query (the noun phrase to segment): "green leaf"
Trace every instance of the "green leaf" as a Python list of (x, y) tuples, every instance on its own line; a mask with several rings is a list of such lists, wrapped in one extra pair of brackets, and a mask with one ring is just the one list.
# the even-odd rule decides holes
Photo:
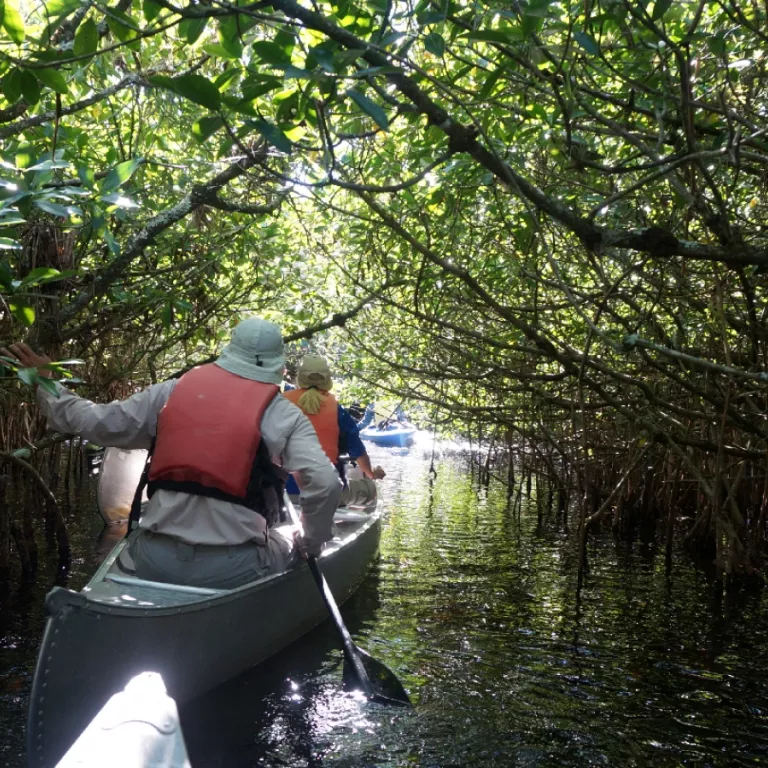
[(25, 170), (37, 172), (69, 168), (71, 164), (67, 161), (57, 159), (55, 160), (49, 158), (28, 167)]
[(554, 4), (552, 0), (530, 0), (527, 6), (522, 11), (524, 15), (534, 16), (543, 18), (549, 15), (550, 6)]
[(39, 81), (59, 94), (68, 94), (68, 88), (65, 80), (62, 74), (57, 70), (49, 68), (34, 70)]
[(194, 137), (201, 143), (205, 141), (223, 126), (223, 121), (221, 117), (217, 116), (207, 116), (199, 119), (193, 124), (192, 131)]
[(2, 83), (3, 94), (10, 105), (13, 104), (20, 99), (22, 94), (21, 87), (21, 71), (16, 68), (12, 68), (4, 77)]
[(121, 42), (127, 42), (136, 38), (138, 33), (136, 30), (137, 24), (129, 15), (115, 8), (109, 8), (109, 14), (106, 18), (107, 24), (110, 30), (116, 39)]
[(8, 290), (13, 290), (13, 274), (8, 264), (4, 262), (0, 262), (0, 285), (2, 285)]
[(599, 47), (595, 39), (590, 35), (582, 31), (575, 31), (572, 36), (586, 52), (593, 56), (599, 56)]
[(122, 194), (115, 192), (113, 192), (105, 195), (100, 196), (100, 200), (107, 203), (111, 206), (115, 206), (123, 210), (129, 210), (136, 209), (140, 207), (135, 201)]
[(240, 58), (240, 54), (236, 54), (231, 52), (226, 48), (220, 44), (216, 43), (207, 43), (202, 46), (202, 50), (211, 55), (217, 57), (232, 60), (236, 60)]
[(154, 75), (149, 77), (149, 81), (152, 85), (170, 90), (175, 92), (174, 79), (168, 76), (164, 75)]
[(242, 91), (242, 102), (249, 102), (269, 92), (282, 87), (283, 83), (282, 79), (275, 77), (267, 76), (260, 78), (250, 78), (243, 84)]
[(49, 366), (45, 366), (53, 369), (62, 366), (81, 365), (85, 365), (85, 360), (77, 358), (73, 358), (57, 361), (52, 362)]
[(37, 384), (51, 394), (57, 397), (60, 397), (60, 391), (54, 382), (50, 378), (46, 377), (38, 377)]
[(27, 327), (31, 326), (35, 320), (35, 312), (33, 307), (24, 301), (15, 297), (11, 297), (8, 301), (9, 308), (14, 317), (20, 322)]
[[(32, 367), (30, 368), (21, 368), (17, 370), (17, 377), (24, 383), (30, 386), (35, 386), (38, 380), (38, 373), (37, 368)], [(33, 322), (34, 320), (34, 312), (33, 314)]]
[(226, 88), (231, 81), (240, 74), (240, 69), (236, 67), (232, 67), (227, 69), (215, 79), (214, 84), (219, 90)]
[(509, 44), (512, 39), (508, 31), (492, 30), (477, 30), (468, 34), (467, 37), (469, 40), (486, 42), (494, 42), (502, 44)]
[(173, 307), (172, 302), (168, 301), (164, 306), (161, 314), (162, 322), (165, 328), (169, 328), (173, 321)]
[(95, 186), (95, 174), (91, 169), (84, 166), (78, 167), (78, 176), (81, 181), (85, 187), (92, 190)]
[(134, 158), (117, 165), (109, 172), (100, 186), (100, 193), (105, 194), (117, 189), (123, 184), (128, 181), (141, 164), (143, 160), (142, 158)]
[(206, 16), (201, 18), (192, 18), (184, 19), (179, 25), (179, 34), (190, 44), (194, 44), (200, 37), (205, 29), (208, 21)]
[(23, 246), (19, 242), (10, 238), (4, 237), (0, 237), (0, 250), (21, 250)]
[(45, 16), (49, 18), (56, 18), (68, 15), (81, 6), (80, 0), (47, 0), (45, 4)]
[(44, 280), (49, 281), (53, 278), (59, 278), (60, 272), (57, 270), (50, 267), (38, 267), (27, 274), (21, 281), (20, 287), (25, 287), (37, 285)]
[(346, 93), (358, 106), (362, 110), (367, 114), (384, 130), (388, 130), (389, 126), (389, 121), (387, 115), (381, 107), (366, 96), (355, 89), (349, 89)]
[(115, 256), (119, 256), (121, 251), (120, 245), (115, 238), (111, 232), (106, 228), (103, 233), (104, 238), (108, 246), (111, 253)]
[(432, 32), (427, 35), (424, 41), (425, 49), (429, 52), (438, 57), (443, 57), (445, 50), (445, 42), (442, 36), (436, 32)]
[(504, 71), (504, 66), (500, 66), (487, 77), (478, 95), (480, 99), (484, 99), (488, 97)]
[(284, 78), (285, 80), (294, 79), (301, 79), (308, 80), (317, 79), (317, 76), (313, 72), (291, 65), (274, 65), (283, 70)]
[(98, 47), (99, 35), (97, 26), (93, 19), (90, 17), (80, 24), (74, 38), (73, 52), (75, 56), (89, 55), (95, 53)]
[(24, 40), (26, 35), (24, 22), (19, 10), (16, 0), (4, 0), (2, 25), (14, 43), (21, 44)]
[(281, 65), (287, 66), (291, 64), (291, 55), (285, 51), (283, 47), (274, 42), (266, 41), (259, 41), (253, 43), (251, 47), (254, 53), (260, 60), (268, 64)]
[(33, 202), (34, 205), (44, 211), (54, 216), (68, 218), (73, 214), (82, 215), (80, 209), (75, 206), (64, 206), (45, 199), (35, 199)]
[(168, 89), (193, 102), (212, 110), (218, 110), (221, 105), (221, 94), (214, 84), (201, 75), (189, 74), (175, 78), (159, 75), (150, 77), (150, 82), (154, 85)]
[(26, 219), (18, 213), (14, 211), (0, 211), (0, 228), (4, 228), (26, 223)]
[(265, 139), (279, 150), (289, 155), (292, 151), (292, 143), (279, 128), (263, 119), (249, 120), (247, 124), (255, 128)]
[(25, 189), (10, 196), (6, 198), (3, 202), (3, 206), (9, 206), (25, 200), (30, 197), (32, 193)]
[(655, 22), (661, 19), (673, 4), (673, 0), (656, 0), (651, 16), (651, 17)]
[(187, 74), (173, 79), (173, 88), (177, 93), (190, 101), (205, 107), (211, 110), (218, 110), (221, 105), (221, 95), (219, 91), (211, 81), (200, 75), (196, 74)]
[(44, 50), (31, 50), (30, 53), (31, 57), (35, 58), (40, 62), (47, 62), (51, 64), (60, 64), (65, 60), (70, 58), (71, 54), (67, 52), (46, 49)]
[(15, 164), (18, 169), (25, 169), (32, 165), (35, 162), (36, 158), (33, 147), (27, 144), (18, 147), (15, 156)]
[(21, 70), (20, 79), (20, 85), (22, 94), (25, 100), (31, 105), (35, 105), (39, 101), (41, 93), (40, 83), (35, 76), (30, 70)]
[(142, 6), (144, 19), (148, 22), (152, 22), (156, 18), (157, 18), (162, 11), (162, 6), (152, 0), (144, 0)]
[(243, 47), (240, 38), (241, 32), (241, 22), (239, 17), (232, 16), (223, 19), (219, 22), (218, 37), (220, 45), (229, 53), (231, 58), (239, 59), (242, 55), (243, 51)]

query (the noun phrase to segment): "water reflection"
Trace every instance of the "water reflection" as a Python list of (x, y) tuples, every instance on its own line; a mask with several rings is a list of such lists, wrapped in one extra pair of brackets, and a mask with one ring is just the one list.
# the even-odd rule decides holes
[[(430, 494), (428, 460), (400, 461), (389, 477), (388, 516), (379, 564), (343, 612), (358, 641), (400, 675), (417, 706), (413, 715), (367, 706), (363, 717), (339, 691), (341, 660), (332, 628), (325, 626), (271, 663), (194, 705), (191, 753), (202, 765), (359, 766), (417, 766), (750, 765), (768, 758), (768, 688), (764, 671), (768, 617), (761, 599), (750, 596), (718, 609), (716, 591), (681, 558), (670, 579), (654, 545), (600, 539), (591, 544), (591, 572), (580, 595), (576, 591), (576, 552), (551, 520), (536, 528), (535, 516), (511, 514), (503, 488), (478, 492), (454, 463), (443, 461)], [(241, 713), (244, 722), (229, 725), (225, 739), (213, 739), (203, 725), (211, 712)]]
[[(380, 560), (342, 612), (356, 641), (393, 670), (404, 683), (416, 707), (414, 712), (364, 705), (341, 690), (342, 658), (334, 628), (325, 624), (276, 657), (182, 709), (182, 722), (195, 768), (265, 766), (345, 768), (378, 767), (653, 765), (747, 766), (768, 761), (768, 611), (761, 595), (722, 596), (683, 556), (676, 557), (671, 575), (664, 568), (664, 552), (651, 541), (616, 542), (609, 536), (590, 541), (591, 570), (579, 595), (576, 590), (577, 556), (571, 540), (547, 516), (538, 527), (534, 493), (532, 511), (510, 512), (504, 488), (475, 489), (459, 461), (446, 456), (436, 462), (437, 478), (430, 489), (430, 453), (412, 449), (410, 456), (373, 455), (389, 472), (385, 485), (388, 503)], [(0, 670), (1, 764), (21, 764), (21, 733), (28, 682), (42, 622), (38, 608), (3, 625), (3, 666)], [(94, 534), (83, 525), (75, 551), (90, 553), (74, 567), (70, 585), (78, 587), (93, 568)], [(42, 588), (25, 599), (37, 607)], [(97, 519), (95, 512), (85, 511), (82, 519)]]

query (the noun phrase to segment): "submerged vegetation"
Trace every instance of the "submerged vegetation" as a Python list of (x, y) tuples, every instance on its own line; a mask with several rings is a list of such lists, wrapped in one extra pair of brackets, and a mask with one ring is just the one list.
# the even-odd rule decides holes
[[(766, 272), (768, 268), (767, 192), (766, 5), (755, 0), (553, 0), (518, 0), (499, 6), (458, 0), (298, 2), (53, 0), (45, 3), (5, 0), (0, 37), (2, 200), (0, 204), (0, 339), (25, 339), (59, 359), (84, 359), (77, 371), (83, 393), (108, 400), (211, 356), (239, 313), (254, 311), (278, 320), (293, 340), (324, 330), (321, 343), (356, 383), (355, 395), (423, 402), (428, 424), (457, 429), (486, 448), (482, 470), (488, 477), (493, 449), (501, 449), (508, 468), (492, 469), (513, 490), (527, 475), (585, 537), (604, 520), (622, 528), (661, 521), (669, 550), (681, 540), (724, 575), (754, 575), (763, 567), (768, 521)], [(33, 449), (44, 429), (25, 387), (9, 376), (2, 381), (2, 470), (51, 475)], [(0, 566), (8, 560), (11, 518), (0, 503)]]

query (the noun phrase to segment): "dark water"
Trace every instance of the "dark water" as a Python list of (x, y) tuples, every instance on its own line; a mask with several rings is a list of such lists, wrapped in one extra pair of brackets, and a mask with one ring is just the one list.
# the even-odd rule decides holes
[[(669, 579), (662, 554), (653, 544), (615, 544), (609, 536), (590, 544), (592, 570), (578, 600), (576, 590), (576, 560), (573, 545), (551, 521), (537, 532), (535, 513), (510, 514), (502, 489), (477, 492), (459, 460), (442, 460), (433, 492), (428, 489), (429, 465), (418, 449), (413, 457), (375, 455), (390, 473), (385, 483), (388, 508), (379, 563), (342, 611), (357, 642), (399, 674), (416, 705), (414, 712), (367, 705), (340, 691), (341, 659), (333, 629), (325, 625), (268, 662), (182, 709), (182, 722), (194, 767), (323, 766), (334, 768), (373, 766), (731, 766), (768, 764), (768, 609), (762, 595), (725, 599), (680, 555)], [(21, 618), (20, 604), (3, 615), (0, 668), (0, 762), (22, 764), (24, 711), (41, 619), (37, 605), (41, 589), (27, 596), (27, 618)], [(90, 553), (99, 523), (84, 514), (77, 546)], [(92, 566), (83, 561), (76, 566), (72, 585), (78, 586)]]

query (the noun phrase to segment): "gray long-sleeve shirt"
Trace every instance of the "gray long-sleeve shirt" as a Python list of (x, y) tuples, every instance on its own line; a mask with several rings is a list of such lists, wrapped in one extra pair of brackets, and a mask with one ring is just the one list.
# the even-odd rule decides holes
[[(317, 554), (324, 543), (332, 538), (333, 515), (342, 492), (338, 474), (323, 451), (311, 423), (298, 407), (279, 395), (267, 407), (261, 423), (262, 436), (273, 462), (289, 472), (297, 472), (301, 480), (301, 500), (304, 540), (310, 554)], [(79, 435), (100, 445), (130, 449), (149, 448), (156, 433), (158, 416), (178, 381), (170, 380), (147, 388), (125, 400), (106, 404), (97, 404), (77, 396), (59, 384), (59, 398), (38, 387), (37, 399), (52, 428), (60, 432)], [(263, 544), (266, 534), (266, 522), (262, 516), (243, 506), (221, 500), (169, 490), (158, 490), (149, 501), (141, 520), (141, 527), (178, 538), (192, 544), (236, 545), (251, 540)]]

